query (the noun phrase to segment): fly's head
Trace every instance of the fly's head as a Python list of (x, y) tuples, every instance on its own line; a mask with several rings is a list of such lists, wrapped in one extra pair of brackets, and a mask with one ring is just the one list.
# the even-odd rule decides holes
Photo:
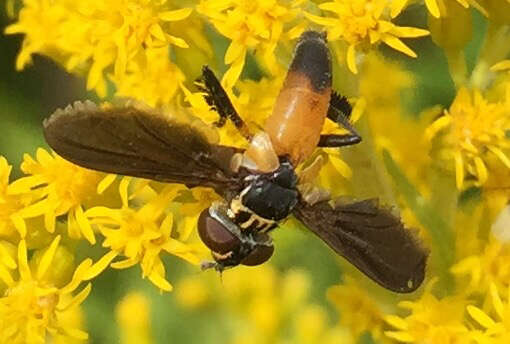
[(214, 261), (202, 263), (202, 269), (214, 268), (220, 272), (226, 269), (240, 265), (252, 266), (259, 265), (265, 262), (272, 256), (274, 249), (271, 239), (268, 234), (259, 232), (250, 232), (244, 231), (227, 215), (228, 209), (224, 204), (218, 203), (213, 203), (210, 208), (205, 209), (201, 214), (198, 221), (198, 232), (201, 239), (206, 246), (211, 250)]

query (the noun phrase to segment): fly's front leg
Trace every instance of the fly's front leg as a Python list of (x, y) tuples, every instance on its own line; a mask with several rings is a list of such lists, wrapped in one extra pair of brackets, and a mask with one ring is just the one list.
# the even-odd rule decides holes
[(327, 117), (338, 124), (342, 125), (345, 129), (349, 131), (349, 134), (344, 134), (340, 135), (336, 134), (325, 134), (320, 136), (318, 147), (339, 147), (356, 144), (361, 142), (362, 138), (352, 126), (349, 121), (350, 116), (352, 111), (352, 107), (346, 98), (332, 91)]
[(209, 106), (219, 114), (220, 118), (215, 124), (217, 127), (221, 127), (225, 124), (227, 119), (230, 119), (243, 136), (248, 140), (251, 140), (252, 136), (247, 126), (235, 109), (226, 92), (223, 88), (220, 82), (212, 71), (208, 66), (204, 66), (202, 70), (202, 78), (198, 80), (196, 84), (200, 91), (205, 93), (204, 97)]

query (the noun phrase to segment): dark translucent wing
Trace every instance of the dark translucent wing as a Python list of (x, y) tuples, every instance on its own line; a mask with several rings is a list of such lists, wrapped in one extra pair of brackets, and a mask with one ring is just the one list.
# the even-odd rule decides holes
[(178, 123), (150, 109), (143, 110), (133, 106), (125, 106), (102, 109), (88, 101), (84, 103), (75, 102), (74, 106), (69, 106), (64, 110), (57, 110), (51, 117), (44, 121), (44, 134), (47, 142), (59, 155), (76, 164), (88, 168), (101, 171), (156, 180), (163, 182), (173, 182), (185, 184), (189, 186), (210, 186), (222, 195), (237, 186), (238, 177), (229, 170), (230, 159), (238, 150), (234, 148), (209, 144), (203, 134), (186, 124)]
[(427, 253), (413, 233), (406, 229), (398, 217), (394, 216), (389, 210), (379, 207), (376, 200), (368, 200), (349, 203), (339, 200), (330, 205), (327, 201), (320, 202), (310, 206), (303, 202), (295, 206), (294, 215), (334, 250), (354, 265), (365, 274), (384, 287), (393, 291), (403, 293), (411, 292), (420, 286), (424, 278)]

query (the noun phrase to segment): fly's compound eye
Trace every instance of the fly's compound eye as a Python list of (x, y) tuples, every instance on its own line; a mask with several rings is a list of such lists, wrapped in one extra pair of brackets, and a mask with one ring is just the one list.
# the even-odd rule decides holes
[(257, 243), (253, 249), (240, 263), (247, 266), (253, 266), (262, 264), (268, 260), (269, 260), (272, 255), (274, 251), (274, 247), (268, 235), (264, 233), (259, 233), (261, 234), (256, 234), (255, 239)]
[(206, 246), (212, 251), (221, 254), (225, 254), (234, 250), (241, 244), (238, 238), (231, 233), (223, 224), (211, 216), (208, 207), (201, 212), (198, 221), (198, 232), (201, 239)]

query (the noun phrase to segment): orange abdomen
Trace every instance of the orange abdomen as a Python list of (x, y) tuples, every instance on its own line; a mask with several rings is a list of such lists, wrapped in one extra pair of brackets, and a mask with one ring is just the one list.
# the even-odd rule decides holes
[(331, 68), (329, 54), (324, 34), (312, 31), (304, 33), (297, 45), (292, 63), (283, 86), (274, 106), (272, 115), (267, 119), (264, 130), (270, 137), (274, 148), (278, 156), (288, 155), (292, 163), (296, 166), (310, 155), (316, 147), (319, 141), (321, 131), (328, 111), (331, 92)]

